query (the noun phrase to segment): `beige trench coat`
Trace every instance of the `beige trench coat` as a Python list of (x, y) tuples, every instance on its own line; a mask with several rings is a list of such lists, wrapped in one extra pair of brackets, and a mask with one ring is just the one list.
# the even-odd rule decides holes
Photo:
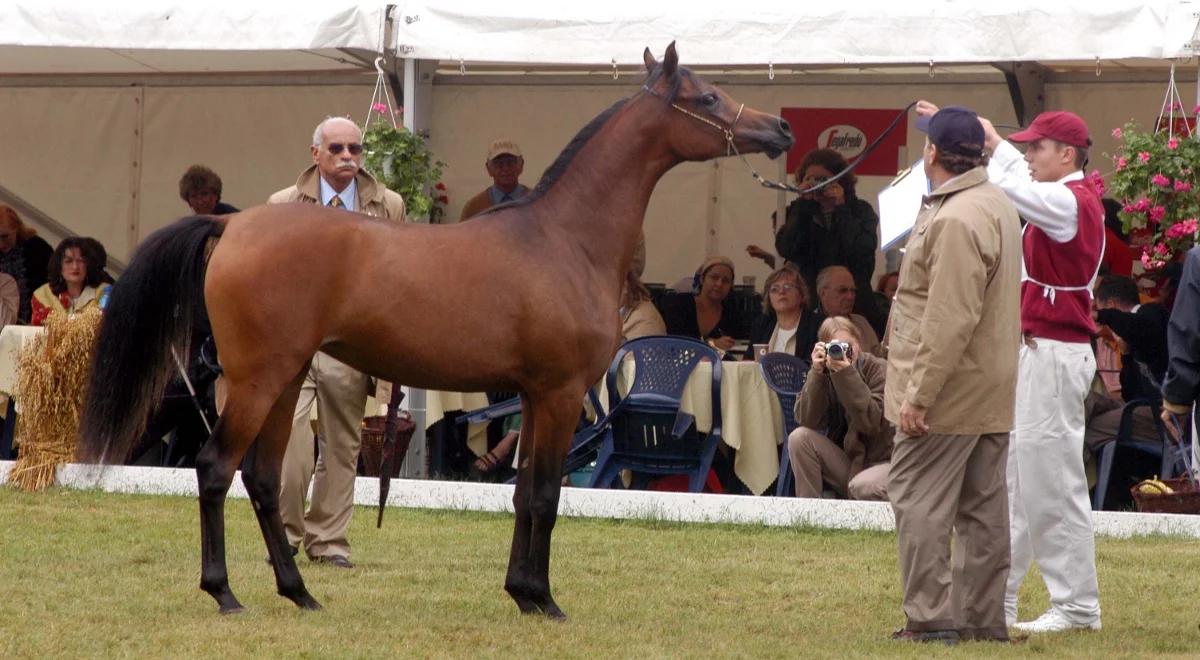
[(902, 403), (928, 408), (925, 420), (933, 434), (980, 434), (1006, 432), (1013, 428), (1020, 327), (1021, 238), (1019, 217), (1012, 203), (999, 188), (989, 182), (985, 168), (976, 168), (943, 184), (926, 197), (907, 245), (899, 276), (899, 287), (891, 309), (889, 355), (885, 397), (885, 416), (897, 426)]

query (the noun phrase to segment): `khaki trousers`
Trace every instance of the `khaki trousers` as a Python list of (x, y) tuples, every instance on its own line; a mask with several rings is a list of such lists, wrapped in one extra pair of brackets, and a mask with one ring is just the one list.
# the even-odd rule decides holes
[(888, 463), (882, 463), (867, 467), (852, 478), (849, 478), (850, 460), (845, 451), (822, 434), (807, 427), (799, 427), (789, 435), (788, 449), (791, 466), (795, 479), (795, 493), (797, 497), (820, 498), (823, 490), (823, 484), (827, 484), (841, 496), (859, 500), (887, 500)]
[[(350, 554), (347, 532), (351, 517), (360, 441), (360, 433), (367, 393), (367, 376), (323, 353), (316, 353), (303, 384), (296, 407), (291, 436), (284, 457), (281, 484), (280, 509), (289, 544), (295, 547), (302, 543), (309, 557), (340, 555), (348, 558)], [(318, 409), (318, 430), (319, 456), (314, 456), (313, 431), (310, 416), (314, 401)], [(306, 514), (304, 500), (312, 481), (311, 501)]]
[(1007, 639), (1004, 611), (1005, 585), (1009, 570), (1009, 523), (1005, 472), (1009, 434), (964, 435), (932, 434), (914, 438), (897, 431), (892, 458), (888, 491), (896, 520), (906, 628), (914, 631), (957, 630), (967, 639)]

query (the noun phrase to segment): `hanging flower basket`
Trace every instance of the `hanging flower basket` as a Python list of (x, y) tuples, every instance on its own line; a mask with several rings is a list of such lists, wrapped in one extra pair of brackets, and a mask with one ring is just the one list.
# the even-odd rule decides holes
[(364, 167), (372, 176), (403, 197), (409, 217), (428, 217), (431, 222), (438, 222), (444, 214), (448, 198), (444, 184), (440, 183), (444, 163), (435, 159), (422, 136), (411, 132), (388, 119), (389, 108), (382, 104), (374, 104), (363, 131)]
[(1115, 169), (1109, 184), (1109, 193), (1123, 204), (1119, 216), (1126, 232), (1142, 244), (1141, 262), (1147, 271), (1156, 271), (1196, 244), (1200, 214), (1200, 142), (1195, 137), (1165, 130), (1150, 132), (1140, 130), (1135, 122), (1113, 130), (1113, 136), (1121, 141), (1121, 148), (1113, 158)]

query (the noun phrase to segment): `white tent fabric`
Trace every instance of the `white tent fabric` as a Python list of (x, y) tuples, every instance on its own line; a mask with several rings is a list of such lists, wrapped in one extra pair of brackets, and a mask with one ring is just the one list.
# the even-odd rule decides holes
[(1137, 2), (1122, 0), (967, 2), (952, 0), (871, 0), (848, 3), (799, 3), (794, 0), (667, 2), (618, 0), (602, 3), (566, 3), (542, 0), (470, 1), (418, 0), (400, 3), (397, 48), (403, 56), (437, 60), (596, 65), (640, 63), (642, 49), (648, 46), (658, 55), (670, 40), (676, 40), (688, 63), (704, 65), (781, 64), (824, 65), (842, 64), (967, 63), (1006, 61), (1082, 61), (1189, 56), (1196, 28), (1198, 3), (1176, 0)]
[(141, 0), (107, 3), (79, 0), (10, 0), (0, 4), (0, 74), (95, 73), (168, 73), (323, 70), (363, 66), (338, 57), (338, 49), (380, 50), (385, 3), (338, 0), (260, 1), (211, 0), (204, 2), (160, 2)]

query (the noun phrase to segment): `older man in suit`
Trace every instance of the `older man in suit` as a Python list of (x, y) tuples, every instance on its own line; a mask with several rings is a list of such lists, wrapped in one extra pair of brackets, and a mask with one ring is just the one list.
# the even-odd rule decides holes
[[(360, 441), (360, 430), (367, 395), (368, 377), (326, 354), (318, 353), (313, 359), (300, 392), (291, 437), (283, 461), (280, 502), (281, 516), (294, 555), (302, 542), (309, 559), (341, 568), (352, 568), (347, 531), (351, 517)], [(405, 221), (404, 200), (362, 170), (362, 133), (355, 123), (345, 118), (332, 117), (321, 122), (315, 130), (311, 149), (313, 164), (300, 174), (295, 185), (273, 194), (267, 203), (301, 202), (327, 206), (401, 222)], [(319, 456), (315, 456), (310, 414), (314, 402), (318, 407)], [(304, 503), (311, 480), (313, 493), (306, 513)]]

